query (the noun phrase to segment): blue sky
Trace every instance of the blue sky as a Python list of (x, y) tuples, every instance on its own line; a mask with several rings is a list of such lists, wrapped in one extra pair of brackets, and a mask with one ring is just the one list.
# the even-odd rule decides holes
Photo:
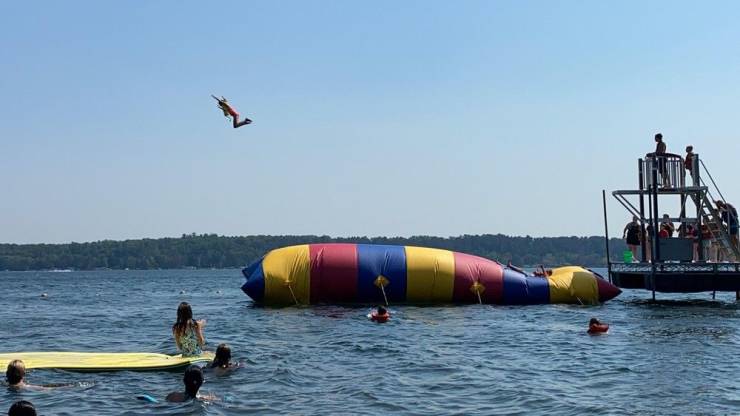
[[(653, 133), (663, 132), (670, 151), (680, 152), (689, 142), (706, 161), (728, 200), (740, 202), (740, 191), (736, 186), (740, 129), (737, 122), (740, 92), (740, 2), (461, 1), (389, 1), (139, 2), (5, 2), (0, 8), (0, 173), (3, 185), (0, 201), (0, 242), (57, 242), (173, 236), (191, 232), (220, 234), (441, 235), (492, 233), (541, 236), (603, 234), (600, 190), (631, 187), (636, 183), (636, 159), (653, 148)], [(216, 107), (209, 94), (224, 95), (255, 123), (234, 131)], [(616, 203), (609, 203), (613, 235), (628, 219)]]

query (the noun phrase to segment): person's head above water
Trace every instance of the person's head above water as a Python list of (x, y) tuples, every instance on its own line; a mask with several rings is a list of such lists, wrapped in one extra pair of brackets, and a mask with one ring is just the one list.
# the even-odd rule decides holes
[(377, 313), (380, 315), (385, 315), (387, 312), (386, 308), (382, 305), (377, 307)]
[(231, 349), (227, 344), (223, 343), (217, 347), (215, 355), (213, 362), (211, 366), (214, 367), (228, 367), (230, 363), (231, 355)]
[(15, 402), (10, 408), (8, 412), (8, 416), (36, 416), (37, 414), (35, 408), (32, 403), (24, 400), (20, 400), (22, 401)]
[(6, 371), (6, 379), (10, 386), (16, 385), (22, 382), (25, 376), (25, 365), (23, 361), (19, 360), (12, 360), (8, 365)]
[(191, 398), (195, 398), (199, 390), (203, 383), (204, 379), (202, 371), (200, 367), (196, 365), (190, 365), (186, 370), (183, 377), (183, 382), (185, 386), (186, 394)]
[(599, 325), (600, 323), (598, 319), (594, 317), (592, 317), (589, 322), (589, 325)]

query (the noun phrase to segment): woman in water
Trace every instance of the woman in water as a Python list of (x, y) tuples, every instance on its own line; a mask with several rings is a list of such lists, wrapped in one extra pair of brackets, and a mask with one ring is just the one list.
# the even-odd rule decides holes
[(172, 329), (173, 334), (177, 347), (181, 352), (183, 356), (193, 356), (202, 354), (202, 348), (205, 344), (205, 339), (203, 333), (203, 329), (206, 324), (205, 320), (194, 321), (191, 306), (186, 302), (182, 302), (179, 306), (177, 312), (177, 320)]
[(198, 392), (204, 381), (203, 374), (201, 368), (196, 365), (191, 365), (186, 370), (183, 377), (183, 382), (185, 386), (185, 392), (172, 392), (167, 395), (166, 400), (170, 402), (183, 402), (195, 399), (206, 400), (214, 400), (217, 398), (210, 394), (205, 396), (199, 395)]
[(225, 375), (241, 367), (240, 363), (234, 364), (230, 363), (231, 357), (231, 349), (227, 344), (223, 343), (217, 347), (214, 360), (208, 368), (210, 370), (217, 376)]

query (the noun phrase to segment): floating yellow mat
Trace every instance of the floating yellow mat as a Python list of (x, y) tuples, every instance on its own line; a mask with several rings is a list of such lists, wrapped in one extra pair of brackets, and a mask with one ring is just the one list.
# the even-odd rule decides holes
[(172, 369), (189, 365), (193, 363), (213, 360), (214, 356), (213, 352), (205, 352), (198, 356), (183, 357), (182, 355), (168, 355), (156, 353), (105, 353), (83, 352), (21, 352), (17, 353), (0, 353), (0, 370), (4, 371), (11, 360), (19, 359), (24, 362), (26, 369), (33, 369), (48, 368), (78, 371), (144, 371)]

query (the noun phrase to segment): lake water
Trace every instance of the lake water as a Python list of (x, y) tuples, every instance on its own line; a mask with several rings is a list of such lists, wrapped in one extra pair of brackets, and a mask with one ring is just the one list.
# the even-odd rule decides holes
[[(389, 324), (377, 325), (366, 320), (367, 307), (309, 307), (274, 309), (255, 307), (239, 288), (243, 281), (239, 270), (191, 270), (187, 271), (1, 272), (3, 292), (0, 298), (2, 352), (45, 350), (175, 353), (170, 331), (179, 301), (191, 302), (196, 318), (207, 318), (206, 338), (212, 347), (223, 341), (231, 344), (234, 356), (248, 367), (224, 378), (208, 378), (201, 391), (214, 393), (222, 399), (214, 403), (148, 404), (134, 398), (143, 392), (159, 398), (181, 387), (182, 372), (157, 372), (79, 373), (45, 370), (31, 371), (27, 378), (33, 384), (73, 382), (76, 386), (41, 392), (13, 392), (3, 388), (0, 394), (0, 413), (4, 413), (13, 401), (24, 399), (32, 401), (43, 415), (116, 415), (367, 414), (437, 415), (442, 414), (537, 414), (560, 415), (601, 414), (740, 414), (740, 366), (736, 354), (740, 345), (740, 312), (732, 294), (720, 294), (715, 302), (710, 294), (676, 295), (658, 294), (659, 303), (648, 302), (650, 292), (630, 291), (603, 305), (392, 307), (395, 316)], [(592, 315), (612, 324), (609, 335), (589, 336), (584, 332)]]

